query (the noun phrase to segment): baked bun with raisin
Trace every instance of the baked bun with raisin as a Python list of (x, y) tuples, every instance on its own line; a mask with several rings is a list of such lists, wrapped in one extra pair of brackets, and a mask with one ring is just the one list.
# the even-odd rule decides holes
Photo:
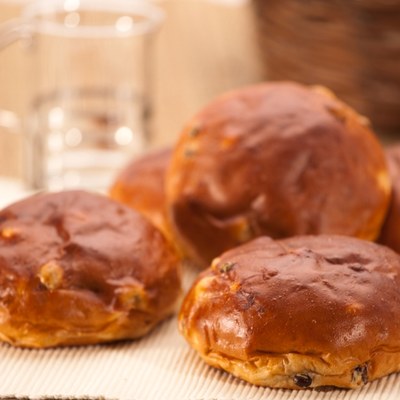
[(139, 213), (106, 197), (81, 191), (70, 191), (57, 193), (37, 195), (11, 205), (0, 212), (0, 339), (16, 346), (40, 348), (63, 345), (81, 345), (137, 338), (147, 333), (159, 322), (173, 313), (180, 293), (180, 274), (178, 258), (162, 234)]
[(396, 145), (387, 149), (386, 153), (392, 185), (392, 194), (390, 206), (378, 241), (383, 244), (388, 246), (400, 254), (400, 145)]
[(309, 87), (289, 82), (271, 82), (248, 87), (226, 94), (212, 102), (196, 115), (185, 127), (173, 155), (167, 179), (167, 204), (171, 226), (182, 250), (205, 265), (223, 251), (262, 235), (280, 238), (298, 235), (327, 233), (347, 235), (370, 240), (377, 239), (387, 209), (390, 195), (390, 183), (384, 153), (378, 141), (368, 126), (366, 119), (340, 101), (326, 89)]
[(180, 330), (188, 342), (208, 364), (225, 370), (253, 384), (278, 388), (302, 389), (329, 386), (345, 388), (356, 388), (370, 381), (400, 370), (400, 256), (388, 248), (372, 242), (341, 236), (320, 235), (296, 237), (278, 240), (262, 237), (231, 250), (214, 260), (210, 268), (202, 272), (184, 300), (179, 317)]
[(165, 204), (166, 200), (165, 191), (165, 177), (172, 153), (172, 148), (163, 148), (149, 153), (131, 162), (127, 166), (117, 177), (110, 190), (110, 197), (131, 207), (142, 213), (146, 217), (157, 227), (168, 236), (168, 232), (166, 220), (166, 211)]

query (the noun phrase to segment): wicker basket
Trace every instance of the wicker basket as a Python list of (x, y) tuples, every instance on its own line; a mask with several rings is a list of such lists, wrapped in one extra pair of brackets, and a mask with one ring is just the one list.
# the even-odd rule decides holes
[(323, 84), (330, 88), (341, 98), (372, 120), (374, 127), (381, 132), (397, 132), (400, 136), (400, 0), (253, 0), (257, 23), (261, 50), (267, 78), (275, 80), (289, 79), (311, 84)]

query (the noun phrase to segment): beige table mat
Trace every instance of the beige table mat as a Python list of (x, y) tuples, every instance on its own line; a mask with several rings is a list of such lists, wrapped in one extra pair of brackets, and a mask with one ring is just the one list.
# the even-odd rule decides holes
[[(337, 390), (328, 392), (275, 390), (256, 387), (234, 378), (228, 374), (209, 367), (199, 359), (177, 332), (176, 316), (165, 322), (149, 335), (141, 340), (110, 345), (43, 350), (16, 349), (6, 345), (0, 345), (0, 398), (10, 396), (35, 399), (46, 397), (79, 398), (88, 397), (110, 399), (145, 400), (178, 400), (182, 399), (205, 400), (256, 400), (260, 399), (283, 400), (332, 400), (381, 399), (400, 400), (400, 373), (367, 385), (360, 390), (352, 391)], [(7, 202), (21, 197), (22, 192), (0, 181), (0, 207), (4, 206)], [(194, 277), (187, 275), (186, 284)]]
[(134, 342), (111, 345), (49, 350), (37, 350), (15, 349), (6, 345), (0, 346), (0, 396), (9, 396), (39, 398), (44, 396), (83, 397), (102, 397), (106, 399), (219, 399), (227, 400), (248, 399), (300, 400), (313, 399), (344, 399), (348, 400), (375, 399), (400, 400), (400, 375), (395, 375), (369, 384), (360, 390), (352, 391), (333, 390), (328, 392), (275, 390), (256, 387), (234, 378), (226, 373), (212, 368), (203, 363), (178, 334), (176, 328), (176, 319), (174, 318), (165, 323), (144, 339)]

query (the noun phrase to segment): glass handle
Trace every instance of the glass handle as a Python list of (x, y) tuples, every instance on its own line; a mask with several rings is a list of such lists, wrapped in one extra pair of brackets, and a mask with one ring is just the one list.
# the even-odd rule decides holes
[(24, 37), (26, 33), (26, 26), (20, 18), (15, 18), (17, 19), (12, 19), (1, 24), (0, 25), (0, 50), (2, 50), (18, 40)]
[[(30, 34), (27, 23), (21, 18), (15, 18), (4, 22), (0, 24), (0, 51), (4, 49), (18, 40), (30, 37)], [(20, 119), (14, 112), (7, 110), (0, 109), (0, 126), (7, 129), (11, 132), (19, 132), (20, 124)]]
[[(20, 18), (15, 18), (0, 24), (0, 51), (4, 49), (18, 40), (24, 38), (26, 34), (26, 26)], [(5, 132), (12, 134), (21, 134), (21, 123), (20, 119), (17, 114), (11, 111), (3, 109), (0, 109), (0, 128), (5, 129)]]

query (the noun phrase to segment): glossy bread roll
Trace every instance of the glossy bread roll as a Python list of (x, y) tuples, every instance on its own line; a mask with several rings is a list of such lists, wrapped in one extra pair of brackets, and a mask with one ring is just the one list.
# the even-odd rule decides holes
[(0, 212), (0, 339), (17, 346), (32, 347), (46, 347), (62, 345), (80, 345), (140, 337), (149, 331), (160, 321), (173, 313), (180, 291), (180, 274), (177, 256), (159, 231), (143, 217), (129, 208), (105, 197), (80, 191), (38, 195), (12, 205)]
[(214, 257), (226, 250), (260, 235), (280, 238), (303, 234), (336, 233), (372, 240), (377, 238), (387, 209), (390, 195), (390, 184), (383, 150), (369, 128), (365, 119), (341, 102), (325, 89), (312, 88), (293, 83), (263, 83), (229, 93), (210, 103), (186, 125), (173, 156), (167, 179), (167, 200), (172, 228), (184, 252), (206, 265)]
[(132, 161), (117, 177), (110, 190), (110, 197), (127, 205), (142, 213), (156, 226), (163, 232), (168, 235), (165, 204), (166, 200), (165, 191), (165, 177), (173, 149), (167, 148), (152, 152)]
[(372, 380), (400, 370), (400, 256), (384, 246), (354, 238), (339, 236), (320, 235), (297, 237), (279, 240), (262, 237), (227, 252), (213, 262), (212, 266), (201, 274), (184, 300), (179, 317), (180, 330), (190, 344), (208, 364), (225, 370), (255, 385), (296, 389), (330, 386), (346, 388), (356, 388)]
[(392, 184), (392, 194), (390, 206), (378, 241), (383, 244), (388, 246), (400, 254), (400, 145), (390, 147), (386, 152)]

